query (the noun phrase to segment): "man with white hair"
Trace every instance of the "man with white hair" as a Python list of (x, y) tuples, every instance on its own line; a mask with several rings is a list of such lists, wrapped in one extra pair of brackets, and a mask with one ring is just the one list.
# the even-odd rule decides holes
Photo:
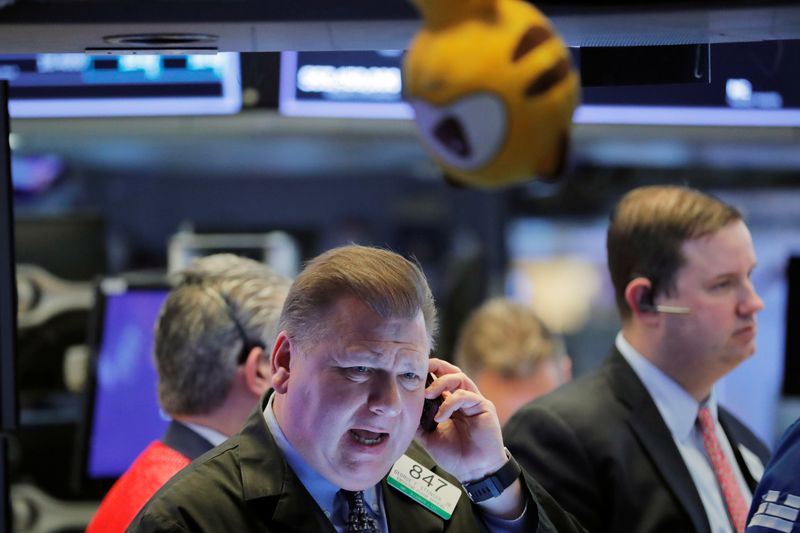
[(261, 395), (270, 385), (270, 352), (264, 348), (272, 345), (277, 333), (277, 321), (291, 281), (258, 262), (229, 254), (217, 254), (195, 260), (188, 268), (178, 274), (177, 282), (163, 304), (155, 329), (155, 360), (158, 377), (158, 390), (160, 406), (172, 419), (164, 436), (147, 447), (109, 491), (89, 526), (86, 533), (105, 533), (123, 531), (149, 498), (180, 469), (239, 430)]

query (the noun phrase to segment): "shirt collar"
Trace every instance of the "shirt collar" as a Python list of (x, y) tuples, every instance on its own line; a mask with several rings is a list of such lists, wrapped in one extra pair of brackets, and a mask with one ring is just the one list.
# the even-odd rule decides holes
[(207, 440), (214, 447), (218, 446), (228, 439), (228, 437), (222, 433), (209, 427), (195, 423), (182, 421), (180, 422)]
[(635, 372), (651, 396), (667, 426), (674, 437), (680, 441), (685, 441), (690, 435), (697, 419), (698, 411), (701, 406), (708, 407), (715, 421), (717, 417), (717, 404), (716, 395), (713, 389), (707, 399), (699, 404), (691, 395), (669, 376), (641, 354), (628, 342), (620, 330), (616, 338), (616, 347)]
[[(303, 485), (327, 516), (333, 516), (336, 496), (340, 488), (327, 480), (306, 463), (288, 440), (280, 427), (273, 411), (273, 401), (275, 396), (274, 392), (269, 398), (263, 413), (268, 427), (274, 438), (276, 443), (283, 453), (286, 460)], [(378, 494), (375, 487), (364, 490), (365, 503), (372, 509), (376, 510)]]

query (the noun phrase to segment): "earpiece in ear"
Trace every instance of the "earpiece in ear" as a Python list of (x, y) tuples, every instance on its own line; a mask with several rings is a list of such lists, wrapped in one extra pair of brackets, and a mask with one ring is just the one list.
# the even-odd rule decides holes
[(651, 289), (645, 287), (642, 292), (639, 302), (639, 306), (640, 312), (656, 312), (666, 314), (686, 315), (690, 313), (690, 308), (681, 306), (659, 305), (655, 304), (653, 294)]
[(639, 310), (642, 312), (656, 312), (656, 307), (654, 303), (653, 294), (650, 288), (642, 288), (641, 295), (639, 301)]

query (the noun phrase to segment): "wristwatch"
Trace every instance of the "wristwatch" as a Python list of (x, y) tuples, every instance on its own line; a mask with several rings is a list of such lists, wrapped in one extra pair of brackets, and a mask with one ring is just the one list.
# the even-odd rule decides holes
[(479, 480), (462, 484), (469, 497), (472, 502), (477, 503), (499, 496), (507, 488), (518, 478), (522, 472), (521, 468), (507, 449), (504, 449), (508, 460), (499, 470)]

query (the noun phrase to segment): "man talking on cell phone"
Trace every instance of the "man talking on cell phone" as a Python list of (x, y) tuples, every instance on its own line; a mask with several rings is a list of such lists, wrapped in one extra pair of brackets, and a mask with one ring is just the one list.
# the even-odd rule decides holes
[[(436, 328), (436, 313), (428, 283), (418, 266), (394, 253), (377, 248), (348, 246), (331, 250), (311, 261), (291, 286), (279, 322), (280, 332), (272, 350), (272, 385), (241, 432), (193, 463), (158, 492), (134, 521), (129, 531), (372, 532), (425, 531), (583, 531), (573, 518), (562, 511), (536, 481), (524, 474), (504, 447), (498, 418), (493, 406), (457, 367), (429, 356)], [(424, 400), (442, 399), (431, 424), (421, 428)], [(436, 378), (426, 387), (428, 372)]]
[(521, 464), (540, 480), (547, 490), (591, 532), (656, 532), (741, 533), (755, 486), (769, 451), (735, 416), (717, 404), (713, 385), (755, 352), (756, 313), (764, 307), (750, 279), (757, 262), (750, 234), (738, 210), (710, 196), (686, 187), (654, 186), (635, 189), (624, 196), (612, 214), (607, 238), (608, 264), (623, 325), (608, 360), (594, 372), (522, 408), (504, 427), (506, 442)]

